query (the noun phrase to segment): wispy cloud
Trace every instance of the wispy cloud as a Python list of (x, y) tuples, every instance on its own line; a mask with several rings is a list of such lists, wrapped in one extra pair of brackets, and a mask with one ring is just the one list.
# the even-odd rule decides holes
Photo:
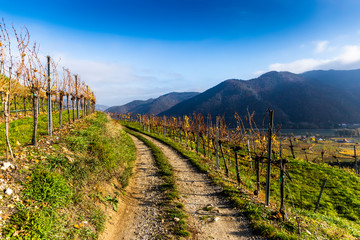
[(329, 44), (329, 41), (323, 40), (325, 41), (319, 41), (314, 44), (316, 44), (315, 53), (319, 54), (320, 53), (324, 52), (327, 48)]

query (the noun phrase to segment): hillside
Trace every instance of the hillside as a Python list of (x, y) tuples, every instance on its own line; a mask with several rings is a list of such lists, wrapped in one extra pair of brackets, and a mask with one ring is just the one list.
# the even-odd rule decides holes
[(356, 123), (360, 122), (360, 96), (357, 94), (360, 89), (360, 82), (356, 79), (360, 79), (360, 70), (339, 71), (332, 70), (328, 71), (313, 71), (300, 74), (295, 74), (288, 72), (269, 72), (257, 78), (246, 81), (233, 79), (227, 80), (208, 90), (161, 113), (161, 115), (177, 115), (177, 116), (195, 113), (217, 115), (224, 115), (227, 122), (233, 123), (234, 119), (234, 111), (243, 116), (247, 115), (247, 109), (251, 112), (255, 111), (255, 120), (261, 124), (265, 112), (270, 106), (275, 112), (275, 123), (280, 124), (285, 128), (328, 128), (335, 127), (341, 123)]
[(189, 99), (199, 94), (200, 93), (194, 92), (173, 92), (161, 96), (155, 99), (152, 98), (147, 100), (136, 100), (121, 106), (113, 106), (107, 109), (105, 112), (122, 114), (125, 113), (130, 112), (134, 114), (154, 114), (156, 115), (168, 109), (181, 102)]
[[(39, 127), (39, 141), (37, 147), (30, 145), (32, 132), (32, 118), (21, 118), (11, 122), (10, 135), (15, 157), (7, 160), (4, 153), (5, 139), (0, 139), (2, 152), (0, 156), (1, 170), (2, 180), (0, 186), (4, 193), (1, 194), (1, 239), (97, 239), (99, 235), (104, 229), (107, 211), (114, 204), (116, 192), (128, 185), (128, 178), (135, 163), (136, 150), (132, 141), (116, 122), (108, 118), (105, 114), (98, 112), (75, 121), (71, 124), (64, 124), (63, 128), (59, 130), (58, 114), (54, 114), (54, 133), (52, 137), (46, 136), (47, 128), (46, 115), (41, 115)], [(0, 124), (3, 130), (5, 124)], [(67, 117), (66, 112), (63, 117)]]

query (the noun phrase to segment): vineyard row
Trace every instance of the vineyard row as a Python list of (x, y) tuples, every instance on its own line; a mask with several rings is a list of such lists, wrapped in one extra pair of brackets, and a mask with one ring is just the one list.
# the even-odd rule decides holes
[[(311, 148), (315, 148), (315, 140), (310, 143), (306, 143), (308, 147), (304, 148), (298, 140), (280, 137), (279, 130), (274, 135), (272, 123), (270, 120), (268, 129), (259, 130), (253, 120), (251, 114), (245, 118), (241, 118), (235, 113), (237, 124), (236, 128), (229, 129), (223, 118), (217, 116), (215, 126), (210, 116), (206, 118), (199, 114), (195, 114), (191, 117), (187, 116), (181, 117), (162, 117), (151, 115), (139, 115), (133, 116), (130, 114), (112, 114), (113, 118), (129, 122), (136, 122), (140, 124), (143, 131), (162, 135), (173, 139), (206, 158), (213, 166), (218, 171), (223, 171), (223, 174), (229, 179), (235, 179), (236, 184), (250, 186), (249, 189), (254, 189), (254, 195), (259, 196), (262, 189), (265, 190), (265, 202), (268, 206), (270, 199), (270, 182), (272, 177), (280, 181), (280, 212), (284, 217), (285, 183), (285, 178), (292, 179), (287, 169), (288, 164), (290, 168), (297, 154), (306, 154), (304, 160), (309, 161), (311, 154)], [(333, 158), (333, 152), (322, 149), (318, 157), (312, 159), (314, 163), (322, 162), (326, 158)], [(356, 152), (356, 147), (354, 147), (354, 156), (348, 156), (349, 163), (347, 166), (353, 167), (356, 173), (358, 173)], [(249, 181), (248, 174), (254, 171), (255, 179)], [(275, 173), (280, 171), (280, 177)], [(245, 128), (245, 121), (249, 127)], [(262, 184), (265, 180), (266, 184)]]
[[(9, 123), (13, 118), (17, 118), (21, 115), (26, 116), (27, 112), (31, 111), (34, 120), (33, 125), (32, 145), (37, 145), (37, 130), (40, 112), (46, 106), (48, 117), (48, 126), (49, 134), (51, 137), (53, 127), (52, 118), (53, 108), (58, 109), (60, 116), (60, 129), (62, 126), (62, 113), (66, 107), (70, 122), (70, 114), (69, 109), (76, 109), (77, 113), (77, 117), (79, 117), (79, 108), (84, 109), (84, 113), (88, 114), (94, 110), (96, 101), (95, 95), (87, 84), (81, 80), (78, 74), (72, 74), (68, 68), (62, 67), (59, 72), (59, 62), (50, 57), (41, 56), (38, 44), (30, 41), (30, 34), (25, 26), (19, 31), (13, 26), (9, 29), (3, 20), (0, 26), (0, 94), (2, 105), (1, 111), (5, 125), (5, 133), (7, 149), (6, 152), (7, 158), (12, 158), (13, 154), (9, 138)], [(75, 120), (74, 114), (72, 119)]]

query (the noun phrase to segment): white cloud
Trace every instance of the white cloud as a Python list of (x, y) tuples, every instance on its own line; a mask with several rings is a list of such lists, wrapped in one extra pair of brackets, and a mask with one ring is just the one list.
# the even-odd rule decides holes
[(316, 42), (315, 54), (316, 53), (318, 54), (324, 52), (327, 48), (329, 44), (329, 41), (328, 41), (324, 40), (326, 41), (322, 41)]
[[(346, 45), (341, 48), (339, 53), (335, 56), (331, 58), (321, 59), (310, 58), (302, 59), (287, 63), (274, 63), (269, 65), (268, 71), (289, 71), (295, 73), (301, 73), (307, 71), (321, 69), (325, 70), (328, 69), (343, 69), (360, 68), (360, 45)], [(259, 71), (255, 73), (262, 73), (266, 71)]]
[(343, 64), (351, 64), (360, 61), (360, 46), (354, 45), (343, 46), (343, 51), (338, 58), (339, 61)]
[(322, 60), (308, 58), (310, 59), (303, 59), (297, 60), (293, 62), (287, 63), (275, 63), (270, 65), (269, 68), (270, 71), (289, 71), (295, 73), (300, 73), (311, 70), (319, 68), (323, 65), (325, 65), (331, 62), (333, 60), (328, 59)]

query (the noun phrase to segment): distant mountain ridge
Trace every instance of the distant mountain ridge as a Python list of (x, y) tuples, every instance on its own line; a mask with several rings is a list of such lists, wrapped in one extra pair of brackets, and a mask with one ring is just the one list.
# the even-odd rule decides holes
[(154, 99), (152, 98), (145, 100), (136, 100), (121, 106), (114, 106), (107, 109), (106, 108), (105, 112), (124, 114), (123, 113), (131, 112), (133, 114), (152, 114), (156, 115), (164, 111), (181, 102), (191, 98), (199, 94), (198, 92), (173, 92), (166, 94)]
[(233, 79), (227, 80), (194, 97), (182, 102), (163, 112), (159, 115), (173, 115), (177, 116), (188, 115), (194, 113), (200, 113), (204, 115), (211, 114), (213, 117), (217, 115), (224, 116), (227, 122), (234, 124), (234, 113), (237, 112), (242, 116), (246, 116), (248, 111), (251, 112), (255, 111), (255, 120), (259, 123), (261, 123), (266, 110), (270, 107), (275, 111), (275, 124), (281, 124), (283, 128), (329, 128), (334, 127), (341, 123), (360, 123), (360, 70), (350, 70), (344, 71), (332, 70), (324, 71), (320, 70), (318, 71), (312, 71), (301, 74), (296, 74), (288, 72), (276, 72), (274, 71), (266, 73), (257, 78), (245, 81)]
[(95, 109), (98, 111), (103, 111), (107, 109), (108, 108), (110, 107), (105, 105), (96, 104)]

